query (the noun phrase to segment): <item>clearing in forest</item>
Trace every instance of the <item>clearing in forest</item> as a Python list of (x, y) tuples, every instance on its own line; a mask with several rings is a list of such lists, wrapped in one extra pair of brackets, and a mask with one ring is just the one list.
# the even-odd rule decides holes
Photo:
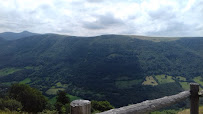
[(159, 84), (154, 80), (155, 79), (151, 76), (147, 76), (145, 79), (145, 81), (141, 84), (144, 85), (150, 85), (155, 86)]

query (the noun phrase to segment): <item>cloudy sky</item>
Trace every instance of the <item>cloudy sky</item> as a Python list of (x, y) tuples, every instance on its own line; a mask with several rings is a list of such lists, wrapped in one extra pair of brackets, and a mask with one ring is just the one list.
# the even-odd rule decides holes
[(104, 34), (131, 34), (136, 35), (159, 36), (203, 36), (203, 0), (0, 0), (0, 32), (5, 32), (9, 31), (14, 32), (20, 32), (26, 30), (31, 32), (40, 33), (54, 33), (71, 35), (82, 36), (92, 36)]

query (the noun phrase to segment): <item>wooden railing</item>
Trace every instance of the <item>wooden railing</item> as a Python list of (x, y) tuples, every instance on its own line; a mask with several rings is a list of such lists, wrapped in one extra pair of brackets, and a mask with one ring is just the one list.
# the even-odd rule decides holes
[[(188, 98), (190, 98), (190, 114), (199, 114), (199, 97), (202, 96), (203, 96), (203, 91), (200, 91), (199, 93), (199, 84), (195, 83), (190, 83), (190, 91), (184, 91), (178, 94), (170, 96), (165, 96), (165, 97), (153, 100), (148, 100), (140, 103), (127, 106), (119, 108), (109, 110), (104, 112), (98, 113), (96, 114), (143, 114), (147, 113), (166, 107), (184, 100)], [(71, 105), (71, 114), (91, 114), (91, 102), (87, 100), (74, 100), (76, 101), (72, 101), (70, 105)]]

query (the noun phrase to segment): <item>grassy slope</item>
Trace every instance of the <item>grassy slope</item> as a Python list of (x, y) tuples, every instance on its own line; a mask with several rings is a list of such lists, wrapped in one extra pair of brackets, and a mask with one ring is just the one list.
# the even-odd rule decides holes
[(18, 83), (24, 84), (27, 84), (31, 82), (31, 79), (29, 78), (27, 78), (23, 80)]
[(145, 81), (141, 84), (146, 85), (150, 85), (154, 86), (158, 85), (158, 84), (155, 79), (151, 76), (147, 76), (145, 79)]
[(23, 69), (17, 68), (3, 68), (5, 69), (0, 69), (0, 77), (3, 76), (4, 76), (15, 73), (16, 72), (21, 70)]
[(162, 84), (175, 82), (172, 78), (172, 76), (162, 75), (157, 75), (155, 76), (159, 83)]

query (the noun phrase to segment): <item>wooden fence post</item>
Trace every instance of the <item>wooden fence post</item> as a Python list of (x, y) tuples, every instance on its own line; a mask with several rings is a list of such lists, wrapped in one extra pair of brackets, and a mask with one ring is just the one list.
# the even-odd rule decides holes
[(199, 94), (198, 96), (199, 88), (199, 84), (195, 83), (190, 83), (190, 94), (191, 92), (190, 100), (190, 114), (199, 114)]
[(91, 114), (91, 102), (87, 100), (75, 100), (70, 103), (71, 110), (71, 114)]

